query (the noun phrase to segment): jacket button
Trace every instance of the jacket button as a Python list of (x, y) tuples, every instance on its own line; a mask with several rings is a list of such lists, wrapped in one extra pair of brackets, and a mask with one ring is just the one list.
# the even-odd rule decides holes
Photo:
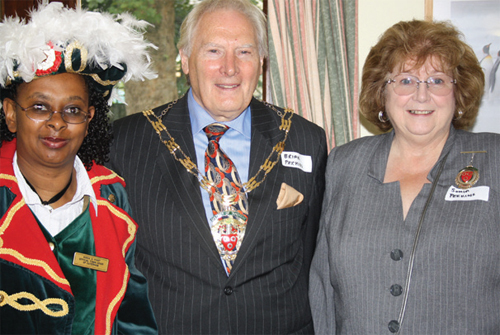
[(56, 245), (52, 242), (49, 242), (48, 244), (52, 252), (54, 250), (55, 246)]
[(397, 296), (401, 295), (403, 290), (401, 286), (397, 284), (395, 284), (391, 286), (390, 291), (393, 296)]
[(109, 194), (108, 198), (108, 202), (109, 200), (112, 204), (113, 203), (116, 201), (116, 196), (113, 194)]
[(224, 293), (227, 295), (231, 295), (233, 292), (233, 288), (229, 286), (228, 286), (224, 288)]
[(398, 261), (402, 259), (403, 257), (403, 252), (399, 249), (393, 249), (395, 250), (391, 251), (391, 259), (395, 260), (393, 261)]
[(399, 331), (400, 326), (398, 321), (394, 320), (393, 320), (389, 322), (388, 326), (389, 330), (391, 333), (395, 333)]

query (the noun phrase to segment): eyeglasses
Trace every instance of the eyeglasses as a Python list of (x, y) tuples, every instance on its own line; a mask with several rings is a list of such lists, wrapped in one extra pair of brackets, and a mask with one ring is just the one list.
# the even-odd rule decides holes
[(87, 121), (89, 114), (78, 107), (72, 106), (66, 107), (61, 111), (54, 111), (49, 107), (43, 104), (35, 104), (29, 107), (24, 108), (18, 103), (14, 100), (13, 100), (25, 113), (28, 118), (34, 121), (49, 121), (52, 117), (55, 112), (60, 113), (61, 117), (66, 123), (73, 124), (79, 124)]
[(453, 79), (449, 76), (444, 74), (440, 75), (436, 75), (428, 78), (424, 81), (419, 80), (417, 77), (409, 75), (404, 74), (400, 74), (393, 79), (389, 79), (385, 84), (394, 84), (394, 92), (399, 95), (403, 96), (410, 95), (416, 92), (420, 84), (425, 82), (426, 86), (430, 93), (440, 96), (444, 96), (449, 94), (453, 89), (453, 85), (456, 84), (456, 79)]

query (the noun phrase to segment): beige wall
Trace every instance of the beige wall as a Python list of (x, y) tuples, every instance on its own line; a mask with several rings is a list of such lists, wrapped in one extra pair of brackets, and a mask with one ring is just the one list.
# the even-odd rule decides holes
[[(358, 42), (360, 74), (366, 57), (370, 49), (377, 41), (379, 36), (388, 28), (394, 24), (402, 20), (420, 19), (424, 19), (425, 5), (425, 0), (358, 0)], [(361, 116), (360, 136), (364, 136), (371, 135), (376, 132)]]

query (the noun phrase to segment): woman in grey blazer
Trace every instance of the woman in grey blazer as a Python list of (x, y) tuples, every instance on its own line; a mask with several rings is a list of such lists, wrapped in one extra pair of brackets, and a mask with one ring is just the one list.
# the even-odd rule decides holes
[(326, 179), (326, 189), (317, 247), (311, 270), (310, 294), (315, 330), (321, 334), (500, 334), (500, 167), (500, 134), (475, 134), (463, 131), (473, 124), (482, 98), (484, 83), (484, 75), (473, 50), (462, 41), (461, 33), (448, 23), (415, 21), (401, 22), (388, 29), (369, 53), (363, 70), (360, 112), (387, 134), (359, 139), (334, 149), (329, 156)]

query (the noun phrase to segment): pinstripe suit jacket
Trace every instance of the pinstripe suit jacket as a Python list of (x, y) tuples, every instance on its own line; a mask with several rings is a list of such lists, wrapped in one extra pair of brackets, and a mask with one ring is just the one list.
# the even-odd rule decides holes
[[(431, 189), (431, 184), (425, 184), (411, 206), (404, 221), (399, 182), (383, 183), (387, 161), (394, 133), (377, 136), (360, 139), (334, 149), (328, 159), (326, 189), (317, 247), (311, 270), (310, 292), (315, 330), (320, 334), (390, 334), (388, 327), (389, 321), (398, 319), (404, 296), (397, 285), (404, 288), (412, 248), (420, 217)], [(443, 169), (425, 215), (416, 250), (405, 315), (401, 328), (403, 334), (500, 334), (500, 134), (475, 134), (452, 129), (440, 157), (427, 178), (432, 182), (436, 179), (440, 163), (445, 160)], [(447, 201), (445, 197), (460, 170), (470, 164), (471, 155), (461, 151), (488, 151), (475, 154), (473, 164), (479, 171), (480, 177), (474, 188), (489, 186), (489, 200)], [(477, 192), (473, 189), (468, 194)]]
[[(312, 333), (313, 328), (308, 299), (308, 274), (315, 244), (324, 187), (324, 172), (326, 164), (326, 141), (323, 129), (294, 114), (285, 150), (311, 156), (313, 167), (312, 174), (299, 169), (285, 167), (279, 162), (261, 185), (249, 194), (249, 218), (246, 234), (229, 278), (225, 273), (207, 222), (198, 182), (168, 151), (146, 118), (141, 113), (116, 121), (115, 126), (115, 140), (111, 156), (110, 166), (125, 179), (134, 217), (139, 224), (138, 243), (136, 254), (137, 266), (149, 280), (150, 297), (158, 322), (160, 333), (179, 334), (223, 334)], [(273, 146), (283, 138), (283, 132), (278, 129), (281, 121), (276, 112), (254, 99), (251, 103), (252, 131), (249, 175), (253, 176), (272, 150)], [(195, 162), (195, 153), (187, 105), (187, 95), (178, 101), (163, 119), (163, 123), (185, 153)], [(276, 200), (283, 182), (293, 187), (304, 195), (304, 202), (294, 207), (277, 210)], [(153, 111), (159, 116), (166, 106), (161, 106)]]

